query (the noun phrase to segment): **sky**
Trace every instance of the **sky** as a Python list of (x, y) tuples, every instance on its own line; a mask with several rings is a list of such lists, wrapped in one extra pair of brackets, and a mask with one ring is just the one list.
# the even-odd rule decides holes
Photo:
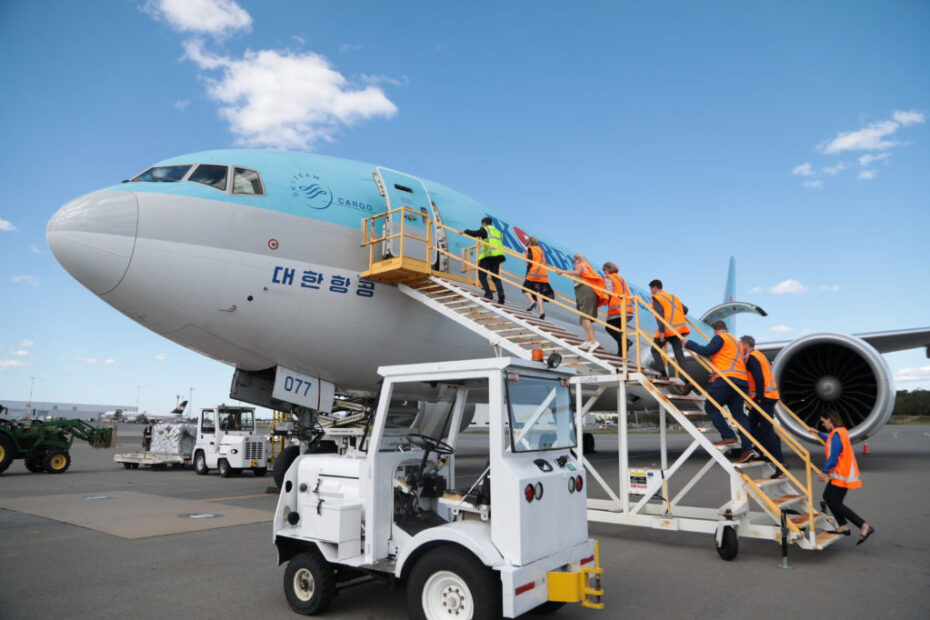
[[(594, 262), (615, 261), (627, 279), (641, 286), (658, 277), (698, 315), (722, 300), (729, 256), (736, 257), (737, 298), (761, 305), (769, 317), (739, 317), (736, 332), (754, 334), (758, 341), (789, 340), (820, 329), (853, 333), (930, 326), (930, 122), (930, 2), (547, 2), (148, 0), (3, 0), (0, 4), (0, 55), (4, 68), (0, 115), (0, 388), (0, 400), (136, 404), (148, 411), (165, 411), (190, 395), (195, 407), (227, 400), (232, 369), (165, 340), (109, 307), (68, 275), (47, 249), (45, 225), (59, 207), (77, 196), (118, 182), (167, 157), (214, 148), (245, 147), (309, 151), (389, 166), (454, 188), (567, 247), (583, 250)], [(930, 363), (923, 349), (886, 355), (899, 389), (930, 388)]]

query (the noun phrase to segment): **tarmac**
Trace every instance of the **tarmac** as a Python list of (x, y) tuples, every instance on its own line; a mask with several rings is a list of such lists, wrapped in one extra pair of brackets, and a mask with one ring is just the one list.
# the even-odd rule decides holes
[[(191, 470), (127, 470), (112, 460), (113, 454), (138, 448), (142, 426), (122, 425), (116, 447), (99, 451), (75, 442), (70, 470), (61, 475), (31, 474), (16, 460), (0, 479), (0, 619), (37, 618), (131, 618), (138, 620), (177, 616), (204, 619), (237, 617), (294, 618), (282, 590), (284, 566), (278, 566), (270, 523), (277, 496), (265, 492), (272, 478), (198, 476)], [(780, 547), (772, 541), (740, 539), (738, 556), (729, 563), (718, 558), (712, 536), (592, 523), (589, 534), (600, 541), (606, 611), (596, 611), (569, 604), (549, 617), (560, 619), (710, 617), (727, 619), (842, 618), (927, 618), (930, 613), (930, 426), (888, 426), (869, 441), (870, 455), (856, 449), (865, 486), (848, 494), (846, 503), (875, 526), (877, 533), (860, 547), (854, 535), (820, 552), (789, 548), (789, 569), (781, 568)], [(340, 592), (325, 618), (406, 618), (404, 592), (376, 581)], [(482, 470), (485, 457), (479, 455), (484, 436), (472, 435), (459, 447), (459, 481)], [(658, 467), (658, 435), (635, 434), (631, 436), (631, 464)], [(589, 457), (601, 473), (616, 480), (616, 435), (596, 435), (598, 452)], [(726, 493), (726, 478), (712, 476), (694, 491), (697, 499), (712, 503)], [(684, 435), (669, 435), (673, 458), (689, 443)], [(694, 456), (686, 466), (695, 470), (707, 459)], [(589, 477), (589, 491), (598, 493)]]

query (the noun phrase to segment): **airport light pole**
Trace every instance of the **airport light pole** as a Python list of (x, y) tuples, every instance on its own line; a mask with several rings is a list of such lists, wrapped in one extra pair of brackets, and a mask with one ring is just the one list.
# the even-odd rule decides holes
[(26, 419), (31, 419), (32, 415), (32, 407), (33, 391), (35, 378), (34, 376), (30, 378), (30, 382), (29, 401), (27, 405), (27, 408), (25, 416)]
[(192, 401), (192, 393), (194, 388), (193, 387), (189, 387), (189, 395), (188, 406), (188, 410), (192, 412), (194, 411)]

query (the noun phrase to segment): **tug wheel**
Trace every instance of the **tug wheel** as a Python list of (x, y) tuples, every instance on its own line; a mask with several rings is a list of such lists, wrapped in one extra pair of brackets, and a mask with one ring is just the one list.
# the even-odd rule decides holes
[(731, 561), (738, 555), (738, 539), (735, 527), (726, 526), (723, 530), (720, 544), (718, 545), (715, 538), (715, 546), (718, 553), (721, 558), (726, 561)]
[(583, 453), (594, 453), (596, 452), (594, 435), (590, 433), (583, 433), (582, 437), (583, 441)]
[(66, 450), (55, 449), (48, 452), (45, 457), (43, 464), (46, 472), (55, 474), (64, 472), (69, 468), (71, 461), (70, 456)]
[(219, 475), (224, 478), (228, 478), (234, 475), (236, 475), (226, 459), (220, 459), (217, 466)]
[(445, 545), (429, 551), (412, 567), (407, 586), (407, 605), (410, 617), (416, 620), (433, 620), (443, 618), (458, 618), (462, 620), (499, 619), (502, 614), (501, 581), (496, 574), (465, 549)]
[(195, 456), (195, 460), (194, 462), (195, 468), (195, 472), (199, 475), (204, 475), (208, 474), (209, 470), (206, 464), (204, 452), (198, 451)]
[(44, 463), (43, 465), (44, 458), (40, 455), (38, 456), (27, 456), (24, 462), (25, 466), (27, 470), (33, 473), (40, 473), (44, 471)]
[(336, 587), (336, 573), (332, 565), (327, 562), (316, 549), (296, 555), (289, 563), (284, 573), (284, 589), (288, 603), (295, 612), (306, 615), (314, 615), (322, 613), (329, 607), (337, 592)]

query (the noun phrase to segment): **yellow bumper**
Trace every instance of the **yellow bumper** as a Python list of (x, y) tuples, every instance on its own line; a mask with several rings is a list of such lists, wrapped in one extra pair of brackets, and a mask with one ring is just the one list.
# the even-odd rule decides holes
[(578, 570), (560, 571), (549, 571), (548, 576), (548, 601), (581, 603), (582, 606), (597, 609), (604, 609), (604, 604), (602, 600), (603, 592), (601, 581), (602, 569), (599, 562), (599, 548), (596, 540), (593, 566), (581, 566)]

